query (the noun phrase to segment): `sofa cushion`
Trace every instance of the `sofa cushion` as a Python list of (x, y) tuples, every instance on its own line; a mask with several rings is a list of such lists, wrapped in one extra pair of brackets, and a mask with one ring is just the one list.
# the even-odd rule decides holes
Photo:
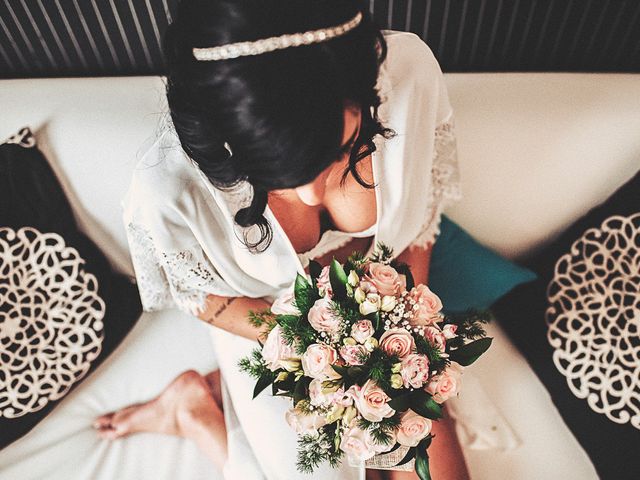
[(527, 260), (526, 264), (538, 274), (538, 280), (519, 286), (491, 306), (497, 320), (515, 343), (545, 386), (567, 425), (590, 456), (602, 479), (638, 478), (640, 459), (637, 454), (640, 434), (640, 172), (601, 204), (594, 208), (564, 231), (552, 244)]
[(536, 279), (535, 273), (501, 256), (478, 242), (466, 231), (443, 214), (440, 226), (440, 233), (434, 244), (431, 256), (429, 272), (429, 287), (441, 297), (446, 312), (461, 312), (472, 309), (486, 309), (498, 299), (518, 285)]
[(29, 128), (25, 127), (0, 145), (0, 449), (28, 432), (109, 355), (135, 324), (142, 310), (136, 286), (130, 279), (113, 271), (108, 261), (91, 240), (77, 228), (73, 212), (59, 183)]

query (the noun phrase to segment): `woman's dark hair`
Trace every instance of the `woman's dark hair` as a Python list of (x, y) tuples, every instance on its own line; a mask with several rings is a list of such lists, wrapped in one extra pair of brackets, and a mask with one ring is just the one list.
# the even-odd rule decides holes
[[(350, 171), (358, 182), (366, 188), (375, 188), (363, 180), (356, 169), (356, 164), (377, 149), (372, 138), (379, 134), (389, 139), (396, 132), (381, 125), (376, 114), (381, 101), (375, 88), (380, 66), (387, 56), (387, 46), (381, 31), (374, 23), (364, 2), (356, 0), (181, 0), (174, 21), (167, 28), (163, 43), (166, 68), (166, 92), (171, 119), (183, 149), (216, 188), (227, 189), (247, 180), (253, 187), (253, 197), (249, 205), (237, 211), (234, 222), (243, 227), (259, 226), (260, 240), (250, 243), (245, 229), (244, 243), (253, 251), (262, 251), (270, 245), (273, 232), (264, 214), (269, 190), (293, 188), (310, 182), (343, 154), (344, 109), (346, 105), (356, 106), (362, 112), (360, 132), (350, 151), (348, 168), (343, 172), (342, 183)], [(284, 49), (258, 55), (215, 61), (196, 61), (191, 48), (213, 46), (335, 26), (350, 20), (359, 10), (363, 17), (359, 25), (342, 36), (323, 42)]]

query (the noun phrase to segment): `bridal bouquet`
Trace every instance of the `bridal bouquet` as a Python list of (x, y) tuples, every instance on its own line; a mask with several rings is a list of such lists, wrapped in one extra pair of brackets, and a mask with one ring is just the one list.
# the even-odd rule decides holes
[(323, 267), (311, 260), (308, 279), (298, 273), (293, 290), (278, 298), (269, 310), (250, 313), (250, 321), (257, 326), (268, 327), (269, 332), (262, 346), (240, 362), (240, 368), (257, 378), (253, 398), (270, 385), (273, 395), (291, 397), (293, 406), (286, 414), (287, 423), (299, 434), (297, 464), (298, 470), (309, 473), (324, 460), (336, 468), (345, 456), (352, 465), (365, 465), (370, 468), (409, 470), (414, 468), (422, 480), (430, 478), (427, 450), (434, 436), (431, 432), (432, 422), (442, 417), (443, 402), (460, 392), (462, 369), (474, 362), (492, 344), (480, 324), (489, 320), (481, 313), (473, 312), (463, 316), (449, 317), (441, 313), (443, 306), (439, 297), (423, 284), (415, 285), (408, 266), (392, 259), (392, 250), (379, 242), (369, 259), (355, 251), (343, 266), (334, 259), (330, 265)]

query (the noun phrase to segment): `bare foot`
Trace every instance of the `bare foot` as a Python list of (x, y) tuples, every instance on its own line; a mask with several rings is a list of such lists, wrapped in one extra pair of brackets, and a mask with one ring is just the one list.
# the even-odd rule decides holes
[(98, 431), (98, 436), (107, 439), (114, 439), (138, 432), (153, 432), (191, 438), (203, 422), (222, 416), (222, 412), (214, 398), (207, 379), (194, 370), (187, 370), (175, 378), (160, 395), (150, 401), (132, 405), (116, 411), (108, 413), (97, 418), (93, 425)]
[(209, 373), (204, 377), (208, 384), (213, 397), (217, 404), (220, 409), (223, 410), (220, 370), (216, 369)]

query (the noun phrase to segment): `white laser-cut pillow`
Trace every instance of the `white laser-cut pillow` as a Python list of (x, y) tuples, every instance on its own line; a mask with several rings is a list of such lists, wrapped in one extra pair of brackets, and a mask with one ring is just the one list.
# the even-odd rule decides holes
[(56, 233), (43, 233), (31, 227), (24, 227), (16, 230), (0, 227), (0, 417), (15, 418), (40, 410), (49, 403), (63, 397), (69, 389), (89, 371), (92, 361), (100, 355), (104, 336), (102, 320), (105, 314), (105, 304), (98, 294), (98, 282), (94, 275), (83, 270), (84, 261), (73, 247), (66, 246), (64, 239)]
[(547, 288), (548, 307), (544, 316), (548, 328), (547, 339), (554, 350), (553, 361), (557, 369), (565, 376), (569, 388), (576, 397), (586, 400), (592, 410), (619, 424), (629, 423), (640, 430), (640, 212), (626, 217), (617, 215), (609, 217), (597, 228), (588, 229), (556, 263), (554, 276)]

